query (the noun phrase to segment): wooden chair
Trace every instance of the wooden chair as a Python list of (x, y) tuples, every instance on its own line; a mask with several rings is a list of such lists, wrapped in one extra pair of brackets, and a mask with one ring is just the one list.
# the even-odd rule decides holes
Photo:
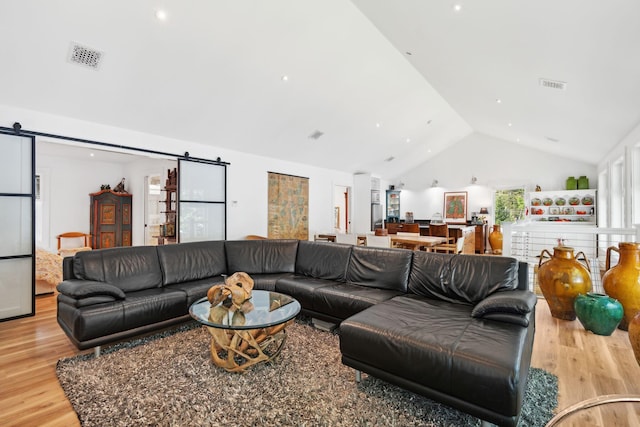
[(366, 237), (365, 245), (369, 247), (378, 247), (387, 248), (391, 247), (391, 238), (389, 235), (383, 236), (377, 236), (369, 233)]
[(442, 252), (446, 253), (459, 254), (463, 252), (464, 246), (464, 234), (454, 243), (447, 243), (434, 246), (432, 249), (435, 252)]
[(263, 240), (267, 239), (266, 237), (257, 235), (247, 235), (245, 238), (245, 240)]
[[(77, 252), (92, 249), (91, 242), (91, 234), (88, 234), (80, 232), (66, 232), (56, 236), (57, 240), (57, 250), (59, 255), (64, 256), (73, 256)], [(68, 241), (64, 240), (68, 239)]]
[(358, 238), (356, 234), (352, 234), (338, 233), (337, 232), (335, 242), (338, 243), (342, 243), (346, 244), (357, 245), (358, 243)]
[[(419, 223), (403, 223), (401, 227), (401, 232), (406, 233), (416, 233), (420, 234), (420, 232)], [(400, 234), (400, 230), (399, 232), (396, 234)]]
[(449, 227), (447, 223), (441, 224), (435, 224), (431, 223), (433, 224), (429, 224), (429, 235), (437, 237), (443, 237), (447, 239), (447, 243), (449, 244), (453, 243), (455, 239), (449, 236)]

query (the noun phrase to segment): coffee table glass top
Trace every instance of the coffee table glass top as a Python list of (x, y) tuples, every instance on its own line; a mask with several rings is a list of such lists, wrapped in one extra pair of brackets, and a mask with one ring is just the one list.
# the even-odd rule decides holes
[(259, 329), (281, 324), (294, 318), (300, 311), (301, 307), (299, 302), (290, 296), (276, 292), (253, 290), (250, 299), (242, 305), (241, 309), (234, 308), (226, 300), (213, 308), (206, 297), (200, 299), (192, 304), (189, 311), (191, 316), (199, 322), (209, 327), (225, 329)]

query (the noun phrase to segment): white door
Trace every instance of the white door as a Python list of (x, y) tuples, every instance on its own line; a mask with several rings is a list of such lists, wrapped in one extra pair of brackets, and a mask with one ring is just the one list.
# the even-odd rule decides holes
[(35, 314), (35, 270), (34, 241), (35, 237), (34, 214), (35, 209), (34, 184), (34, 158), (35, 138), (0, 132), (0, 150), (3, 160), (3, 165), (0, 169), (0, 246), (0, 314), (0, 320), (5, 320)]

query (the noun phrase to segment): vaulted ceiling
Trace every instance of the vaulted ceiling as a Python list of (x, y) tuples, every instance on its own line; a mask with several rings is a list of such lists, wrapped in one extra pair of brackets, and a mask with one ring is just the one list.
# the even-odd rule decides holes
[[(167, 0), (145, 0), (5, 0), (0, 6), (1, 104), (349, 172), (371, 172), (389, 180), (422, 163), (474, 132), (594, 164), (640, 122), (640, 24), (640, 2), (621, 0), (458, 1), (438, 0), (270, 0)], [(74, 45), (82, 47), (77, 52), (101, 52), (97, 69), (69, 60)], [(20, 117), (2, 118), (1, 126), (9, 126)]]

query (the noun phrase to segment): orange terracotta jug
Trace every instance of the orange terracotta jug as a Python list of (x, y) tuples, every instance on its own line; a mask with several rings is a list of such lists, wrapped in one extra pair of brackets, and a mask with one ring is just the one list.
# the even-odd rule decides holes
[[(606, 272), (602, 279), (604, 290), (611, 297), (616, 299), (622, 304), (624, 311), (624, 316), (618, 328), (624, 330), (628, 330), (629, 324), (634, 317), (640, 310), (640, 243), (628, 242), (620, 242), (617, 248), (613, 246), (607, 249), (606, 258)], [(611, 256), (612, 251), (619, 252), (619, 258), (618, 264), (613, 267), (610, 266)]]
[(631, 343), (637, 363), (640, 365), (640, 312), (634, 316), (629, 325), (628, 330), (629, 339)]
[[(538, 277), (541, 290), (548, 304), (553, 317), (565, 320), (575, 320), (576, 316), (574, 305), (575, 300), (578, 294), (585, 294), (591, 291), (592, 285), (589, 264), (583, 251), (574, 256), (574, 248), (565, 246), (554, 247), (553, 257), (545, 248), (541, 253), (539, 262)], [(584, 264), (577, 259), (582, 253)], [(550, 259), (543, 262), (546, 257)]]
[(496, 223), (493, 227), (493, 231), (490, 233), (488, 238), (493, 254), (500, 255), (502, 254), (503, 242), (503, 234), (501, 230), (501, 226)]

